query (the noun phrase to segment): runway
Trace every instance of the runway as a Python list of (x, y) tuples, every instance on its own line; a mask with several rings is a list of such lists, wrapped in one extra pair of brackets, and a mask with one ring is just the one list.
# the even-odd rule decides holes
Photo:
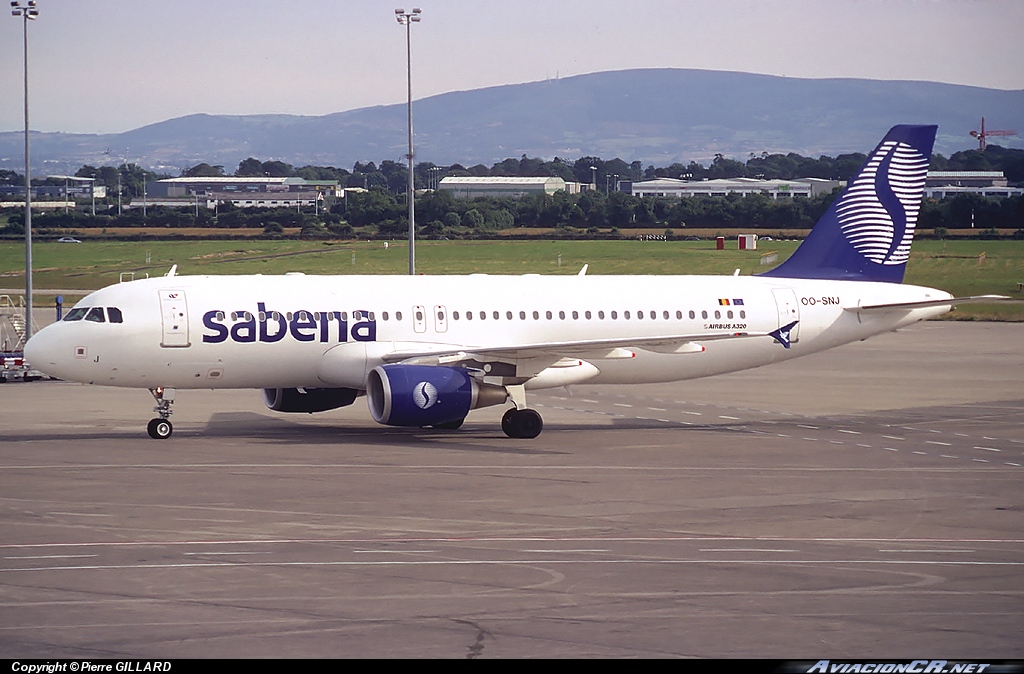
[(154, 442), (144, 432), (153, 405), (148, 393), (57, 382), (0, 385), (0, 658), (351, 657), (511, 657), (1022, 658), (1024, 623), (1024, 324), (929, 323), (796, 361), (706, 380), (662, 385), (560, 389), (531, 394), (530, 404), (544, 415), (545, 431), (535, 440), (510, 440), (499, 431), (500, 407), (473, 412), (459, 432), (397, 429), (374, 425), (361, 398), (350, 408), (317, 415), (282, 415), (265, 409), (256, 391), (178, 391), (172, 439)]

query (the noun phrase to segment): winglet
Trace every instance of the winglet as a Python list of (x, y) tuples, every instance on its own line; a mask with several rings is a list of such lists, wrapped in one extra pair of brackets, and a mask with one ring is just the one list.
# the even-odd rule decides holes
[(768, 334), (772, 337), (786, 349), (791, 348), (791, 344), (790, 335), (793, 328), (797, 325), (799, 321), (794, 321)]

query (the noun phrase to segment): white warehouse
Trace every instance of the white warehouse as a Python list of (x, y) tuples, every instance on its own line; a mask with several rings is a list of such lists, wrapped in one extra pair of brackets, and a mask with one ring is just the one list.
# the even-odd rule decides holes
[(830, 193), (835, 187), (845, 187), (845, 181), (837, 181), (814, 178), (805, 178), (798, 180), (766, 180), (751, 178), (720, 179), (700, 181), (691, 181), (669, 178), (660, 178), (652, 180), (632, 183), (631, 194), (640, 197), (675, 197), (708, 196), (716, 197), (737, 194), (744, 196), (752, 194), (763, 194), (771, 199), (784, 199), (796, 197), (810, 197), (825, 193)]
[(452, 192), (454, 196), (465, 198), (486, 197), (516, 197), (532, 194), (544, 193), (549, 195), (561, 190), (568, 190), (566, 181), (558, 177), (445, 177), (440, 181), (438, 189)]

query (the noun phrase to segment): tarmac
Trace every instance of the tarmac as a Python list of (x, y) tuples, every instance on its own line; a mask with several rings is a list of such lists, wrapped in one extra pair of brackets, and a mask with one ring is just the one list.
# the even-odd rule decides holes
[(922, 658), (1024, 659), (1024, 324), (932, 322), (791, 362), (705, 380), (643, 386), (580, 386), (530, 394), (530, 404), (544, 415), (545, 431), (535, 440), (510, 440), (499, 431), (500, 407), (474, 411), (460, 431), (396, 429), (373, 424), (362, 398), (349, 408), (315, 415), (284, 415), (265, 409), (257, 391), (178, 391), (170, 440), (151, 440), (144, 431), (154, 405), (148, 393), (59, 382), (0, 384), (0, 658), (372, 657), (465, 658), (531, 657)]

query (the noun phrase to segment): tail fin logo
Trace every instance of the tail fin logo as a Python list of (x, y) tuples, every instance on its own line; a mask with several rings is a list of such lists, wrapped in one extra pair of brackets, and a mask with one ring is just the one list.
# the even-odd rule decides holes
[(835, 208), (843, 234), (859, 253), (872, 262), (883, 265), (899, 265), (907, 262), (913, 238), (928, 168), (928, 159), (908, 144), (897, 141), (886, 141), (881, 144), (867, 162), (859, 175), (851, 182)]

